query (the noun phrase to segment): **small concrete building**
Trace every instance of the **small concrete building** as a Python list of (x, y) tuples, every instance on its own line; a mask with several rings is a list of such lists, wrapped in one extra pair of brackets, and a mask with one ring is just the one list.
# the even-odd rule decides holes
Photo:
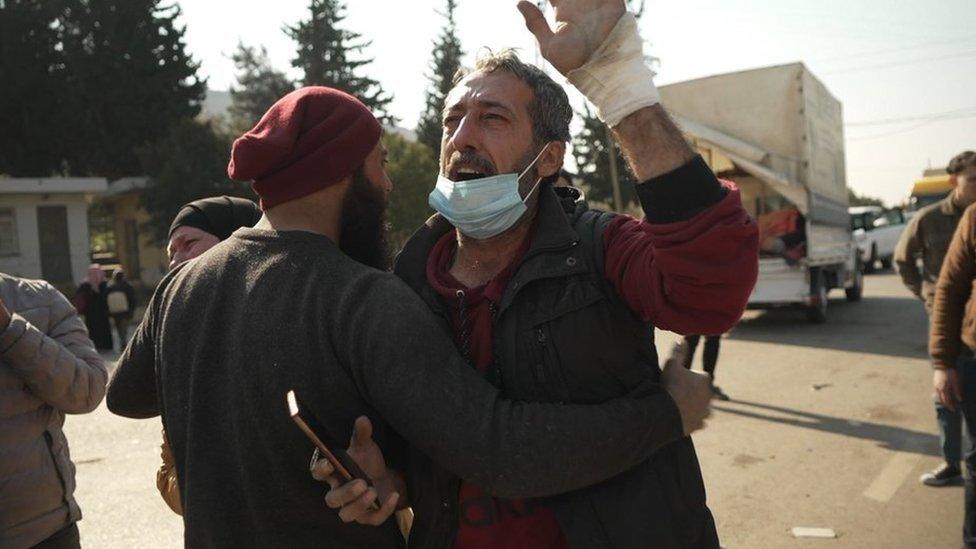
[(131, 282), (149, 288), (154, 288), (166, 273), (168, 262), (165, 249), (153, 243), (141, 228), (149, 219), (149, 215), (139, 202), (141, 193), (148, 183), (148, 177), (126, 177), (109, 183), (107, 191), (97, 199), (109, 208), (112, 219), (112, 230), (114, 234), (115, 250), (119, 261)]
[(46, 280), (62, 288), (78, 284), (85, 279), (90, 259), (88, 208), (96, 194), (106, 191), (107, 185), (105, 178), (0, 178), (0, 271), (21, 277)]

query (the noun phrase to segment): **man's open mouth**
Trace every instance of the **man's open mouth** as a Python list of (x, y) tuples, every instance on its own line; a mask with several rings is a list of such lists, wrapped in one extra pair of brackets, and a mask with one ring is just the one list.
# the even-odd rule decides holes
[(477, 179), (492, 175), (480, 169), (468, 167), (451, 168), (449, 175), (451, 180), (457, 182)]

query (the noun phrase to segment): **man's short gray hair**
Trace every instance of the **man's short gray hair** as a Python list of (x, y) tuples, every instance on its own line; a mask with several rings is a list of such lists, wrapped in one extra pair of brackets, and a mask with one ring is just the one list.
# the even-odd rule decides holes
[(533, 92), (533, 98), (529, 105), (529, 113), (533, 123), (533, 136), (538, 143), (553, 141), (569, 142), (571, 138), (569, 129), (573, 114), (567, 94), (563, 88), (538, 67), (522, 62), (514, 49), (505, 49), (497, 52), (487, 50), (478, 56), (474, 66), (471, 70), (460, 69), (454, 79), (455, 85), (473, 73), (491, 73), (501, 70), (506, 71), (514, 75), (530, 87)]

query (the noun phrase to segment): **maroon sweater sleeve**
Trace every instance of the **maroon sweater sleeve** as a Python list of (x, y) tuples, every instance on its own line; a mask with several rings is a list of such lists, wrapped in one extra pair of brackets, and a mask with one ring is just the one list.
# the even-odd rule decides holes
[(635, 314), (659, 328), (682, 334), (718, 335), (728, 331), (740, 318), (757, 278), (758, 270), (758, 231), (755, 223), (743, 209), (738, 188), (732, 183), (718, 180), (699, 157), (678, 170), (638, 185), (638, 193), (646, 218), (638, 220), (628, 216), (619, 216), (610, 223), (604, 232), (606, 276), (623, 300)]

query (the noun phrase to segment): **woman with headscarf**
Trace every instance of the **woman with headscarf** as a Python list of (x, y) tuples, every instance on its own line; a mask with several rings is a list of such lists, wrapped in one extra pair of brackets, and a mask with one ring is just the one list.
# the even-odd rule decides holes
[[(198, 257), (242, 227), (253, 227), (261, 218), (263, 214), (256, 204), (250, 200), (233, 197), (222, 196), (199, 200), (186, 204), (178, 213), (171, 224), (167, 249), (170, 269), (184, 262)], [(176, 513), (182, 515), (182, 508), (174, 460), (164, 430), (161, 451), (162, 463), (157, 473), (157, 487), (166, 504)]]
[(170, 227), (167, 251), (170, 261), (169, 265), (170, 269), (183, 262), (197, 257), (228, 237), (236, 230), (243, 227), (253, 227), (261, 218), (262, 212), (254, 202), (241, 198), (222, 196), (193, 201), (183, 206), (174, 219)]
[(89, 268), (87, 278), (79, 287), (73, 300), (78, 312), (84, 316), (89, 335), (98, 351), (113, 351), (113, 341), (109, 319), (110, 317), (107, 301), (107, 284), (106, 275), (99, 265), (93, 263)]

